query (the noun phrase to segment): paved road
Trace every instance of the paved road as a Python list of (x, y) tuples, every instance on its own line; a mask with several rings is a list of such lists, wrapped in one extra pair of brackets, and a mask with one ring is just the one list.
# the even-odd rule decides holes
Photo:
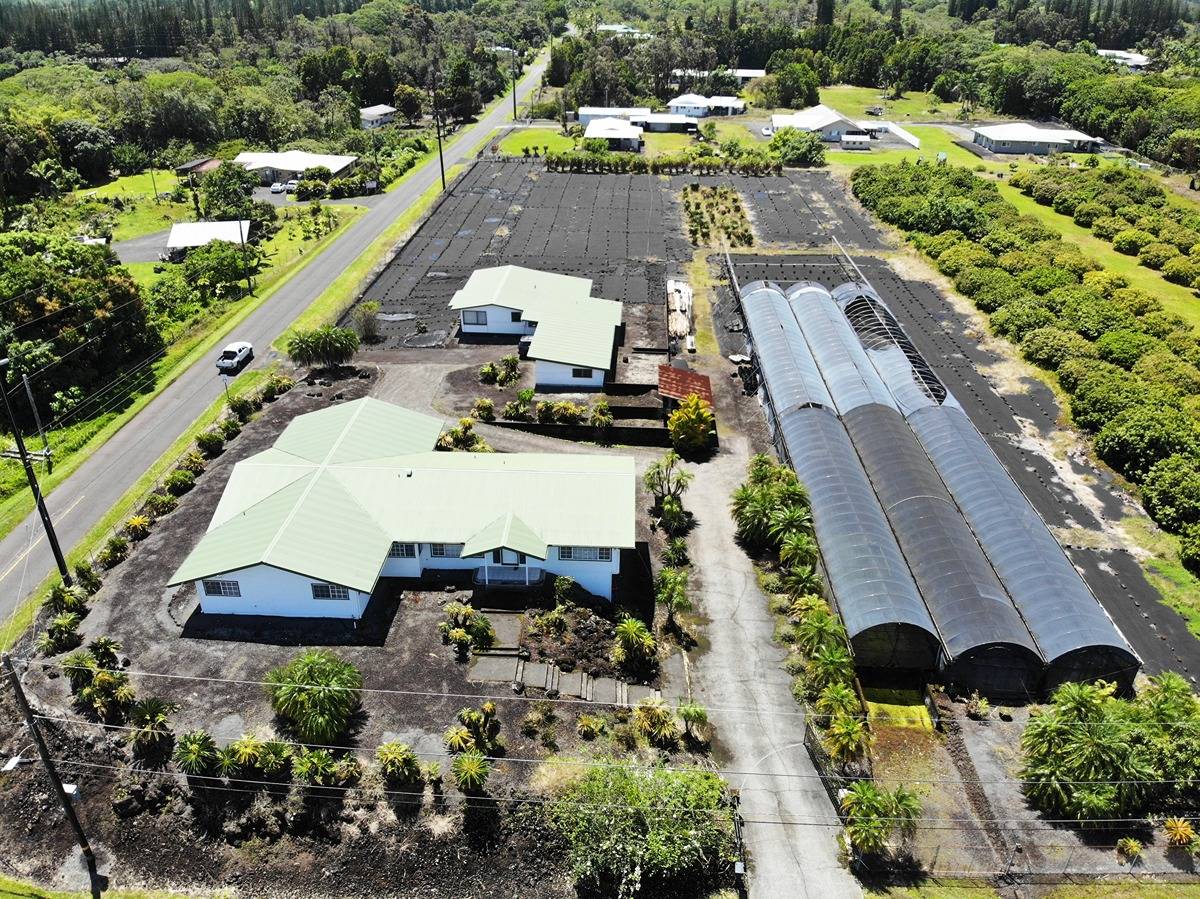
[(693, 666), (693, 685), (698, 701), (708, 708), (730, 769), (748, 774), (728, 778), (740, 790), (742, 814), (746, 820), (744, 837), (749, 857), (749, 881), (751, 897), (787, 896), (798, 899), (851, 899), (862, 894), (857, 882), (839, 862), (835, 840), (841, 825), (802, 742), (804, 729), (802, 710), (790, 693), (790, 678), (781, 666), (785, 653), (773, 641), (774, 623), (748, 557), (734, 547), (735, 528), (728, 512), (728, 497), (743, 477), (749, 452), (745, 436), (722, 437), (720, 453), (711, 461), (692, 467), (696, 477), (686, 496), (687, 507), (696, 515), (697, 525), (689, 536), (691, 556), (698, 560), (698, 611), (710, 620), (706, 633), (711, 642)]
[[(221, 394), (222, 384), (210, 359), (202, 359), (177, 379), (49, 495), (47, 502), (64, 550), (75, 545), (194, 420)], [(413, 173), (398, 189), (373, 199), (370, 210), (238, 326), (235, 337), (251, 341), (259, 350), (256, 367), (270, 362), (277, 355), (268, 348), (292, 321), (346, 269), (397, 217), (412, 206), (440, 178), (436, 155)], [(35, 512), (0, 542), (0, 623), (4, 622), (32, 588), (53, 570), (54, 563)], [(507, 98), (475, 124), (462, 130), (444, 154), (446, 167), (463, 161), (485, 135), (512, 120), (512, 102)], [(535, 89), (546, 65), (543, 55), (517, 85), (518, 101)]]

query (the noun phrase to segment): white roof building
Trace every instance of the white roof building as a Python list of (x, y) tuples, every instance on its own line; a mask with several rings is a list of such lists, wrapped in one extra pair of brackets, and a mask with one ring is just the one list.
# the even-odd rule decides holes
[(791, 127), (806, 131), (823, 131), (834, 125), (842, 125), (841, 130), (859, 130), (859, 126), (853, 121), (830, 107), (821, 104), (790, 114), (772, 114), (772, 127), (777, 130), (786, 127)]
[(978, 127), (973, 130), (973, 142), (998, 153), (1024, 153), (1047, 154), (1051, 152), (1070, 150), (1085, 151), (1092, 150), (1099, 140), (1076, 130), (1043, 127), (1023, 122), (1017, 122)]
[(606, 107), (584, 106), (577, 109), (577, 121), (585, 126), (595, 119), (604, 118), (630, 118), (649, 115), (652, 111), (647, 107)]
[(698, 94), (692, 93), (685, 93), (668, 101), (668, 107), (683, 106), (708, 106), (708, 98)]
[(327, 167), (334, 177), (351, 166), (358, 160), (356, 156), (320, 154), (296, 150), (280, 152), (242, 152), (235, 157), (234, 162), (241, 165), (250, 171), (261, 171), (269, 169), (279, 173), (300, 173), (307, 169), (315, 167)]
[(633, 124), (629, 120), (618, 118), (598, 118), (589, 122), (585, 131), (585, 139), (597, 138), (613, 141), (637, 141), (641, 139), (644, 129)]
[(248, 236), (250, 223), (249, 220), (227, 221), (184, 223), (174, 224), (168, 234), (167, 249), (188, 249), (203, 246), (213, 241), (225, 241), (236, 244), (242, 243)]
[(740, 112), (745, 110), (745, 101), (737, 97), (725, 96), (713, 96), (708, 98), (708, 104), (711, 109), (726, 109), (732, 112)]
[(1136, 71), (1146, 68), (1150, 63), (1150, 58), (1143, 54), (1131, 51), (1097, 49), (1097, 54), (1129, 69)]
[[(766, 73), (765, 69), (736, 68), (727, 70), (743, 84), (754, 79), (764, 77)], [(671, 76), (677, 81), (682, 78), (702, 79), (712, 74), (710, 70), (688, 69), (674, 69)]]
[(378, 104), (368, 107), (360, 108), (360, 116), (364, 118), (381, 118), (395, 114), (397, 110), (393, 107), (386, 104)]
[(649, 33), (635, 28), (623, 23), (616, 24), (600, 24), (596, 26), (596, 30), (602, 33), (635, 38), (636, 39), (644, 39), (653, 36)]

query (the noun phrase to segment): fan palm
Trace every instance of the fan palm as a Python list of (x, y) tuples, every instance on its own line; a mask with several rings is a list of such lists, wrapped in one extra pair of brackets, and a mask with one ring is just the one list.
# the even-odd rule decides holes
[(195, 776), (207, 774), (212, 771), (217, 759), (217, 750), (213, 738), (205, 730), (197, 730), (183, 735), (177, 740), (174, 750), (174, 761), (179, 770), (186, 774)]
[(842, 764), (860, 757), (871, 745), (872, 737), (862, 717), (843, 714), (834, 716), (831, 720), (825, 734), (824, 745), (833, 760)]
[(776, 544), (780, 544), (789, 534), (811, 534), (813, 525), (811, 509), (797, 504), (788, 504), (774, 509), (770, 516), (769, 535)]
[(784, 536), (780, 541), (779, 556), (781, 563), (787, 566), (799, 565), (812, 566), (816, 563), (818, 549), (816, 541), (806, 532), (794, 531)]
[(127, 740), (137, 749), (147, 750), (157, 746), (170, 737), (169, 718), (178, 708), (176, 704), (158, 697), (148, 697), (134, 703), (130, 711), (129, 719), (130, 727)]
[(821, 594), (823, 587), (820, 577), (813, 566), (805, 565), (796, 565), (785, 571), (781, 577), (781, 583), (786, 593), (793, 597), (798, 597), (811, 594)]
[(803, 616), (795, 628), (797, 642), (804, 651), (811, 655), (821, 646), (844, 643), (845, 632), (843, 627), (831, 613), (824, 611), (815, 611)]

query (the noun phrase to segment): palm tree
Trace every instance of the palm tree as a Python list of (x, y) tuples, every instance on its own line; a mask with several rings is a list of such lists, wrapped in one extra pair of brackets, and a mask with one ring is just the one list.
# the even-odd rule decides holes
[(831, 613), (823, 611), (815, 611), (802, 618), (795, 628), (797, 642), (806, 654), (812, 655), (818, 648), (827, 645), (845, 643), (845, 632), (843, 627)]
[(656, 506), (660, 504), (665, 497), (669, 496), (679, 499), (687, 489), (694, 478), (693, 472), (681, 467), (682, 459), (674, 450), (670, 450), (649, 465), (643, 477), (643, 482), (646, 488), (654, 497)]
[(790, 504), (775, 509), (770, 516), (769, 534), (776, 544), (780, 544), (789, 534), (811, 534), (813, 524), (811, 510), (805, 506)]
[(842, 811), (847, 815), (846, 834), (853, 848), (859, 853), (869, 855), (881, 852), (885, 849), (890, 826), (886, 820), (889, 803), (888, 799), (874, 782), (867, 780), (858, 780), (848, 787), (841, 800)]
[(638, 732), (657, 745), (665, 746), (674, 743), (678, 736), (678, 729), (673, 714), (663, 699), (656, 697), (647, 697), (636, 704), (633, 714), (634, 725)]
[(169, 716), (178, 709), (177, 704), (155, 697), (148, 697), (135, 703), (130, 711), (129, 722), (128, 741), (133, 747), (135, 753), (145, 754), (158, 747), (165, 741), (170, 740)]
[(775, 507), (773, 498), (767, 488), (743, 485), (735, 490), (732, 497), (731, 508), (739, 537), (746, 543), (752, 546), (760, 546), (766, 543), (770, 533), (771, 517)]
[(779, 555), (781, 563), (788, 566), (799, 565), (812, 566), (816, 563), (818, 549), (816, 541), (808, 533), (801, 531), (794, 531), (785, 535), (780, 541)]
[(461, 792), (468, 795), (476, 795), (483, 792), (490, 773), (490, 765), (486, 758), (480, 752), (473, 750), (459, 754), (455, 757), (451, 765), (451, 772), (456, 784)]
[(633, 617), (627, 617), (618, 623), (614, 629), (615, 640), (612, 653), (614, 663), (620, 665), (628, 661), (636, 664), (652, 658), (657, 650), (657, 645), (653, 635), (641, 620)]
[(1100, 685), (1080, 682), (1067, 682), (1057, 688), (1051, 698), (1057, 712), (1066, 722), (1090, 722), (1103, 718), (1103, 705), (1115, 690), (1115, 684)]
[(845, 647), (839, 644), (826, 644), (818, 647), (810, 657), (810, 672), (812, 679), (818, 688), (837, 682), (849, 682), (853, 673), (853, 665), (851, 657)]
[(454, 725), (446, 731), (443, 737), (443, 741), (448, 751), (452, 753), (460, 753), (475, 750), (476, 746), (474, 738), (468, 728), (462, 725)]
[(267, 691), (276, 714), (286, 721), (304, 742), (331, 744), (345, 729), (350, 716), (359, 705), (359, 692), (363, 683), (361, 674), (355, 666), (326, 650), (310, 650), (298, 654), (287, 664), (269, 672), (267, 676)]
[(923, 807), (916, 793), (899, 784), (887, 797), (887, 816), (892, 819), (892, 825), (906, 840), (915, 831), (917, 823), (923, 815)]
[(793, 597), (798, 597), (811, 594), (821, 594), (823, 587), (820, 577), (813, 566), (807, 565), (796, 565), (788, 569), (781, 577), (781, 582), (786, 593)]
[(174, 750), (174, 761), (179, 770), (188, 775), (201, 776), (211, 772), (217, 760), (217, 750), (213, 738), (205, 730), (197, 730), (183, 735), (177, 740)]
[(772, 480), (777, 464), (773, 458), (766, 454), (760, 454), (753, 455), (748, 463), (747, 470), (748, 482), (753, 485), (760, 485), (768, 483)]
[(107, 669), (116, 667), (122, 646), (117, 640), (104, 636), (100, 636), (91, 641), (88, 645), (89, 650), (96, 660), (98, 667)]
[(655, 601), (666, 610), (665, 628), (672, 631), (676, 630), (676, 613), (689, 611), (694, 607), (688, 593), (688, 576), (686, 570), (675, 568), (664, 568), (660, 573), (656, 584)]
[(266, 744), (264, 740), (252, 734), (243, 734), (240, 738), (234, 741), (229, 747), (237, 761), (240, 768), (244, 770), (256, 768), (260, 764), (264, 748)]
[(73, 691), (77, 692), (90, 682), (99, 666), (93, 653), (89, 650), (79, 649), (66, 656), (62, 662), (62, 666)]
[(701, 705), (690, 702), (682, 702), (677, 706), (676, 713), (684, 725), (685, 735), (690, 739), (694, 739), (694, 729), (706, 726), (708, 722), (707, 710)]
[(852, 687), (844, 682), (835, 682), (827, 685), (822, 689), (816, 701), (816, 709), (820, 714), (830, 718), (840, 715), (852, 715), (861, 713), (861, 706), (857, 695)]
[(379, 764), (382, 775), (389, 784), (406, 783), (415, 783), (421, 778), (420, 765), (415, 753), (408, 744), (398, 741), (391, 741), (380, 745), (376, 751), (376, 759)]
[(872, 742), (872, 737), (863, 717), (843, 714), (833, 716), (825, 733), (824, 745), (830, 756), (834, 761), (842, 764), (858, 758), (869, 748)]

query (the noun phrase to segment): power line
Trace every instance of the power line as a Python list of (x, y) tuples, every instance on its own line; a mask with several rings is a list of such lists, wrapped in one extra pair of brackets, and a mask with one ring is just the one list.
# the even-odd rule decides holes
[[(844, 781), (849, 778), (818, 773), (776, 772), (761, 770), (743, 770), (708, 767), (702, 769), (726, 777), (765, 777), (790, 779)], [(1139, 785), (1200, 782), (1199, 775), (1195, 778), (1131, 780), (1110, 779), (1100, 780), (1068, 780), (1062, 779), (1022, 780), (1022, 784), (1101, 785)], [(631, 767), (623, 763), (562, 758), (556, 757), (551, 759), (504, 756), (485, 756), (489, 761), (539, 765), (549, 762), (570, 767), (592, 767), (625, 768)], [(334, 750), (352, 753), (364, 753), (372, 757), (381, 746), (367, 747), (317, 743), (305, 743), (272, 737), (261, 737), (263, 741), (301, 748)], [(903, 784), (942, 785), (997, 785), (1012, 784), (1016, 778), (991, 780), (954, 778), (930, 779), (905, 779)], [(140, 730), (131, 726), (36, 714), (37, 719), (51, 722), (129, 732)], [(695, 770), (695, 766), (643, 765), (643, 770), (664, 770), (676, 772)], [(445, 753), (412, 751), (415, 756), (441, 760)]]

